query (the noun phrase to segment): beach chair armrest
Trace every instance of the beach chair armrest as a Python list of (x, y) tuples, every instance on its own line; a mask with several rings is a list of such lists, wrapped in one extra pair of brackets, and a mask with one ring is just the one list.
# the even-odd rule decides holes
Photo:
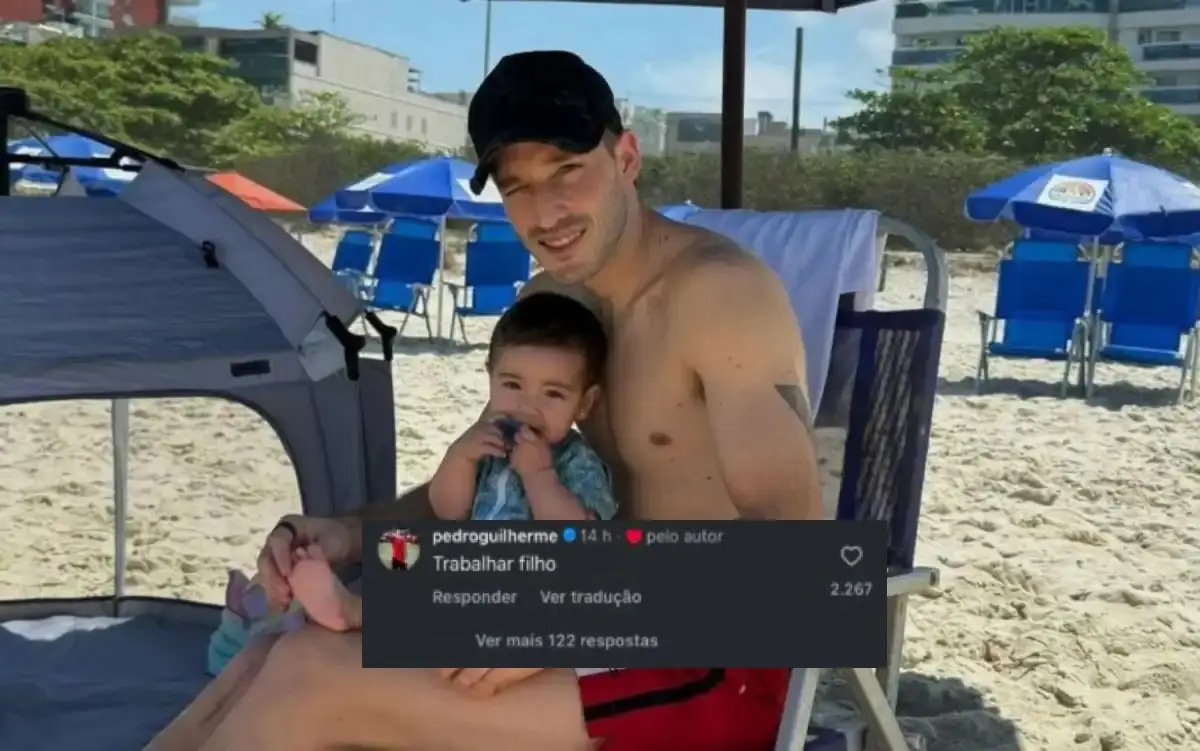
[(915, 594), (938, 586), (940, 581), (940, 570), (930, 567), (916, 567), (912, 570), (896, 574), (889, 574), (887, 581), (887, 597), (905, 596)]

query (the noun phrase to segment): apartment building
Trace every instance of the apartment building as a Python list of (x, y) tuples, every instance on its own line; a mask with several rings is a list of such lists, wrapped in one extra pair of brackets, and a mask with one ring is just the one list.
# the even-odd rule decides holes
[(6, 23), (40, 24), (64, 24), (78, 28), (83, 36), (94, 36), (121, 28), (134, 28), (172, 24), (180, 25), (195, 24), (195, 17), (190, 15), (186, 11), (199, 5), (201, 0), (0, 0), (0, 19)]
[(1200, 122), (1200, 2), (1193, 0), (942, 0), (898, 0), (893, 25), (896, 41), (893, 66), (922, 67), (939, 65), (953, 59), (969, 36), (996, 26), (1038, 27), (1089, 26), (1105, 30), (1111, 38), (1126, 47), (1137, 66), (1151, 77), (1152, 83), (1144, 92), (1148, 98)]
[(616, 103), (624, 127), (637, 136), (642, 154), (656, 156), (663, 154), (666, 144), (667, 123), (665, 110), (637, 105), (626, 99), (618, 99)]
[[(682, 112), (667, 112), (665, 118), (666, 124), (665, 153), (719, 153), (722, 128), (720, 113)], [(743, 121), (744, 147), (780, 151), (790, 150), (791, 130), (789, 123), (774, 120), (772, 113), (765, 111)], [(834, 135), (818, 129), (801, 128), (798, 146), (798, 153), (809, 154), (833, 148)]]
[(330, 92), (340, 95), (363, 120), (355, 128), (364, 134), (383, 139), (415, 141), (435, 150), (454, 151), (466, 145), (466, 103), (420, 91), (420, 73), (406, 57), (319, 31), (307, 32), (289, 28), (272, 29), (166, 28), (179, 37), (186, 49), (207, 51), (236, 62), (236, 74), (259, 89), (266, 102), (286, 107), (302, 101), (306, 93)]

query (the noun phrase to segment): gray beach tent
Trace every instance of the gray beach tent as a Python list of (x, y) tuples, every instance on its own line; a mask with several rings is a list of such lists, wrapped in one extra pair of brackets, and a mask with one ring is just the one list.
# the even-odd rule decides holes
[[(119, 198), (0, 197), (0, 405), (60, 399), (112, 399), (116, 530), (116, 569), (112, 596), (85, 599), (0, 602), (0, 748), (34, 750), (84, 742), (88, 748), (121, 751), (139, 747), (203, 686), (203, 648), (217, 611), (195, 603), (123, 596), (127, 398), (215, 395), (239, 402), (259, 412), (278, 433), (296, 470), (304, 511), (328, 515), (395, 496), (394, 426), (390, 362), (358, 357), (364, 340), (348, 330), (359, 314), (358, 302), (318, 261), (282, 228), (203, 178), (150, 161)], [(123, 715), (120, 723), (109, 722), (114, 711)]]

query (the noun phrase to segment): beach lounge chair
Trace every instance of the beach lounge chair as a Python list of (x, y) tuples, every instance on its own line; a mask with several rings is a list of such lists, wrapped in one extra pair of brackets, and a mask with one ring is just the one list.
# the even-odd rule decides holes
[[(875, 670), (851, 667), (841, 670), (872, 736), (886, 751), (907, 751), (908, 747), (894, 715), (909, 597), (938, 584), (937, 569), (913, 566), (921, 498), (945, 317), (942, 310), (933, 306), (922, 310), (845, 312), (838, 316), (838, 333), (857, 337), (859, 344), (837, 516), (838, 520), (883, 520), (889, 522), (887, 635), (888, 663)], [(820, 670), (794, 669), (777, 751), (799, 751), (807, 731)]]
[(515, 301), (520, 287), (529, 280), (532, 266), (529, 252), (517, 237), (511, 225), (506, 222), (480, 222), (476, 228), (476, 238), (466, 246), (464, 284), (446, 283), (453, 296), (453, 310), (450, 326), (450, 335), (453, 340), (456, 322), (464, 343), (468, 343), (464, 322), (467, 317), (501, 316)]
[(429, 317), (430, 293), (439, 265), (441, 252), (438, 224), (428, 219), (401, 217), (394, 220), (388, 232), (382, 236), (375, 267), (367, 293), (370, 310), (401, 312), (404, 316), (397, 334), (402, 336), (404, 329), (411, 316), (416, 316), (424, 321), (428, 338), (432, 341), (434, 337)]
[(1106, 284), (1101, 296), (1095, 333), (1096, 343), (1088, 362), (1087, 385), (1088, 396), (1093, 393), (1096, 363), (1102, 361), (1153, 367), (1175, 367), (1181, 370), (1177, 401), (1194, 398), (1196, 386), (1197, 344), (1197, 320), (1200, 307), (1200, 269), (1196, 268), (1193, 247), (1183, 244), (1129, 243), (1121, 249), (1121, 261), (1108, 265)]
[(976, 388), (981, 389), (990, 376), (989, 361), (992, 357), (1020, 359), (1041, 359), (1064, 362), (1062, 396), (1066, 396), (1069, 388), (1072, 365), (1080, 365), (1080, 384), (1084, 381), (1088, 327), (1088, 294), (1094, 275), (1094, 266), (1089, 260), (1080, 260), (1080, 247), (1074, 243), (1023, 239), (1014, 242), (1009, 257), (1000, 262), (995, 312), (978, 311), (981, 343), (976, 375)]
[[(936, 569), (914, 566), (918, 522), (948, 294), (946, 257), (931, 239), (908, 226), (869, 211), (807, 212), (783, 214), (701, 211), (684, 220), (728, 235), (764, 259), (777, 272), (788, 290), (812, 358), (820, 362), (820, 373), (809, 372), (809, 388), (827, 425), (847, 429), (837, 520), (884, 520), (891, 530), (888, 552), (887, 665), (842, 669), (873, 743), (888, 751), (909, 750), (894, 713), (909, 597), (938, 584)], [(923, 253), (928, 277), (922, 309), (883, 312), (872, 309), (882, 248), (888, 234), (902, 235)], [(775, 751), (838, 748), (830, 729), (810, 726), (819, 670), (794, 667)], [(845, 400), (849, 409), (837, 408)]]
[(371, 232), (360, 230), (350, 230), (345, 232), (337, 244), (331, 268), (335, 275), (357, 296), (362, 297), (374, 250), (374, 239)]

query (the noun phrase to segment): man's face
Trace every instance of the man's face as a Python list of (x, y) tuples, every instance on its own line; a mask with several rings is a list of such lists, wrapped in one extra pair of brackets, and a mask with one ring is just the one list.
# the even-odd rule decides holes
[(640, 164), (636, 139), (631, 133), (609, 138), (592, 152), (577, 154), (542, 143), (519, 143), (506, 147), (499, 157), (495, 177), (508, 216), (515, 230), (545, 270), (561, 283), (576, 284), (586, 282), (601, 269), (616, 250), (627, 221), (629, 201)]

